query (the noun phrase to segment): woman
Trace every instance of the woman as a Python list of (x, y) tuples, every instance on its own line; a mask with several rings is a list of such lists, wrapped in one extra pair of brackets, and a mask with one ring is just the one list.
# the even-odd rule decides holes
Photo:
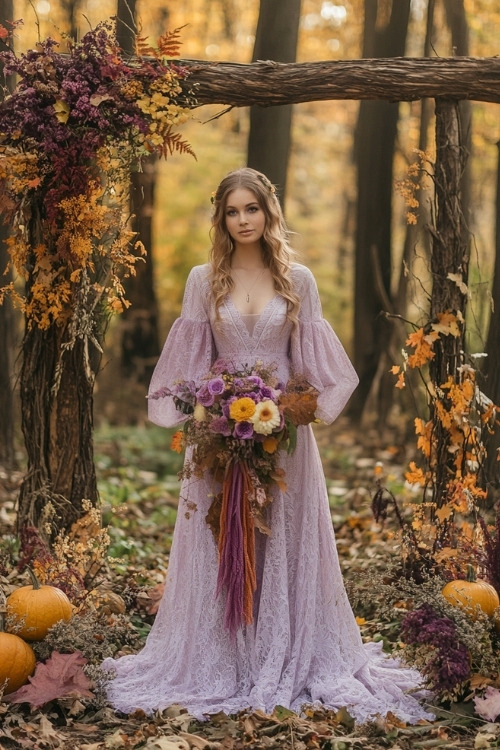
[[(221, 711), (233, 713), (250, 707), (271, 713), (277, 704), (299, 712), (303, 705), (316, 703), (335, 709), (345, 706), (360, 721), (391, 711), (409, 723), (428, 716), (416, 700), (403, 691), (417, 686), (419, 676), (383, 655), (375, 644), (363, 645), (345, 590), (338, 561), (322, 467), (311, 425), (299, 427), (295, 453), (279, 457), (287, 489), (276, 489), (268, 511), (269, 536), (255, 530), (256, 588), (253, 599), (253, 621), (231, 633), (224, 623), (224, 595), (217, 596), (218, 550), (205, 517), (213, 499), (213, 483), (209, 477), (184, 479), (163, 600), (145, 647), (139, 654), (106, 661), (103, 666), (117, 673), (107, 692), (113, 705), (124, 713), (140, 707), (148, 712), (178, 703), (198, 718)], [(265, 176), (247, 167), (227, 174), (215, 194), (210, 263), (193, 268), (187, 281), (181, 317), (174, 323), (153, 376), (150, 393), (172, 386), (177, 380), (201, 381), (217, 357), (241, 366), (258, 360), (277, 366), (278, 378), (286, 384), (291, 372), (301, 374), (318, 392), (316, 417), (330, 424), (339, 414), (357, 384), (357, 376), (335, 333), (323, 318), (313, 274), (303, 266), (292, 262), (283, 216), (273, 187)], [(170, 397), (148, 401), (151, 421), (170, 427), (184, 419)]]

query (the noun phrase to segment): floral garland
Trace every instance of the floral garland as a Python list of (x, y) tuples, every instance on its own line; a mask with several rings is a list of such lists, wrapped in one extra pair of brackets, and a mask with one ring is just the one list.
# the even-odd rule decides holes
[[(141, 156), (155, 153), (164, 156), (175, 151), (193, 153), (173, 128), (187, 119), (195, 100), (184, 94), (180, 84), (188, 72), (167, 58), (178, 54), (178, 32), (172, 32), (160, 38), (156, 49), (138, 39), (136, 56), (125, 61), (119, 52), (113, 22), (103, 22), (77, 42), (68, 41), (68, 54), (58, 53), (58, 43), (51, 38), (39, 43), (37, 48), (19, 56), (10, 50), (0, 53), (5, 75), (18, 75), (17, 87), (0, 102), (0, 202), (4, 220), (13, 227), (8, 243), (12, 266), (27, 283), (27, 294), (21, 295), (12, 283), (0, 290), (0, 304), (8, 293), (26, 314), (28, 328), (73, 325), (73, 336), (94, 336), (96, 307), (103, 301), (109, 311), (120, 311), (127, 306), (121, 279), (134, 273), (135, 264), (145, 253), (140, 242), (133, 248), (134, 235), (128, 225), (128, 185), (130, 171), (138, 166)], [(10, 34), (0, 25), (0, 39), (8, 41)]]
[(180, 452), (185, 446), (192, 449), (181, 473), (181, 478), (202, 477), (207, 471), (221, 488), (216, 490), (206, 519), (218, 543), (219, 563), (217, 593), (226, 592), (225, 625), (233, 636), (241, 625), (252, 623), (253, 597), (256, 585), (254, 528), (267, 535), (271, 533), (265, 517), (265, 508), (273, 501), (273, 487), (286, 491), (285, 471), (279, 465), (279, 451), (293, 452), (296, 441), (296, 427), (314, 421), (318, 392), (303, 378), (297, 375), (285, 385), (277, 380), (274, 366), (265, 366), (260, 362), (237, 369), (232, 363), (222, 359), (216, 361), (201, 383), (183, 380), (176, 383), (173, 388), (162, 388), (148, 396), (153, 399), (171, 396), (179, 412), (188, 417), (183, 430), (174, 434), (171, 447)]

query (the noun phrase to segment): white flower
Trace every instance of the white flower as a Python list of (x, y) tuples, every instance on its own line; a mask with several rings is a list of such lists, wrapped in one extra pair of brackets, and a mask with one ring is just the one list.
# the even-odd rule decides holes
[(266, 399), (256, 404), (255, 412), (250, 419), (254, 426), (254, 431), (259, 434), (267, 435), (271, 433), (274, 429), (280, 425), (281, 421), (281, 417), (277, 406), (271, 399)]
[(207, 419), (206, 408), (202, 405), (203, 404), (197, 403), (194, 409), (194, 411), (193, 415), (195, 420), (199, 422), (207, 421), (205, 420)]

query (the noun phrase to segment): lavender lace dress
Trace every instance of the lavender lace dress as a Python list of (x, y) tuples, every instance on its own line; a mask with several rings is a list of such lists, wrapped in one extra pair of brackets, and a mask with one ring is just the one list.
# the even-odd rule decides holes
[[(240, 629), (233, 641), (223, 624), (224, 602), (215, 598), (218, 565), (216, 543), (204, 518), (211, 502), (211, 482), (194, 478), (183, 482), (163, 601), (142, 652), (115, 660), (107, 658), (102, 666), (116, 674), (108, 686), (108, 698), (115, 708), (126, 713), (140, 707), (148, 713), (178, 703), (198, 718), (221, 711), (232, 713), (251, 707), (271, 713), (277, 704), (299, 712), (304, 704), (320, 703), (333, 709), (345, 706), (358, 721), (391, 711), (410, 723), (429, 716), (414, 697), (404, 693), (419, 683), (419, 675), (382, 654), (379, 645), (363, 643), (345, 592), (337, 555), (321, 462), (311, 427), (300, 427), (295, 454), (281, 458), (286, 474), (287, 492), (277, 492), (269, 511), (270, 538), (256, 532), (257, 586), (253, 624)], [(331, 423), (344, 407), (357, 382), (356, 374), (332, 328), (323, 318), (314, 278), (306, 267), (294, 263), (292, 279), (301, 299), (300, 324), (297, 333), (286, 319), (284, 299), (277, 295), (269, 302), (250, 332), (229, 296), (221, 310), (222, 324), (215, 325), (208, 278), (208, 265), (195, 267), (188, 278), (181, 317), (174, 323), (152, 379), (151, 392), (185, 377), (199, 382), (217, 356), (242, 364), (252, 364), (256, 359), (277, 364), (280, 378), (286, 382), (290, 369), (302, 374), (320, 391), (317, 416)], [(174, 426), (182, 418), (169, 398), (149, 401), (149, 419), (163, 426)]]

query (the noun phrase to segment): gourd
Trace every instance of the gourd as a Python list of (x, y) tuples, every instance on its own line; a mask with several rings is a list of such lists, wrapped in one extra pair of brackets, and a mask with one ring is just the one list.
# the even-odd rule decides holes
[(0, 611), (0, 691), (3, 686), (3, 694), (6, 695), (12, 693), (27, 682), (28, 678), (34, 671), (36, 663), (36, 657), (30, 645), (16, 635), (3, 632), (3, 627), (4, 615)]
[(467, 580), (456, 580), (448, 582), (442, 590), (442, 594), (451, 605), (462, 607), (473, 619), (477, 619), (477, 606), (491, 618), (496, 608), (500, 607), (500, 600), (497, 592), (494, 587), (485, 581), (476, 579), (473, 567), (468, 565)]
[(49, 585), (41, 585), (32, 571), (28, 569), (33, 584), (14, 590), (7, 599), (6, 607), (8, 628), (24, 640), (33, 641), (41, 640), (46, 636), (48, 631), (53, 625), (61, 620), (69, 620), (72, 615), (72, 605), (65, 593), (59, 588)]

